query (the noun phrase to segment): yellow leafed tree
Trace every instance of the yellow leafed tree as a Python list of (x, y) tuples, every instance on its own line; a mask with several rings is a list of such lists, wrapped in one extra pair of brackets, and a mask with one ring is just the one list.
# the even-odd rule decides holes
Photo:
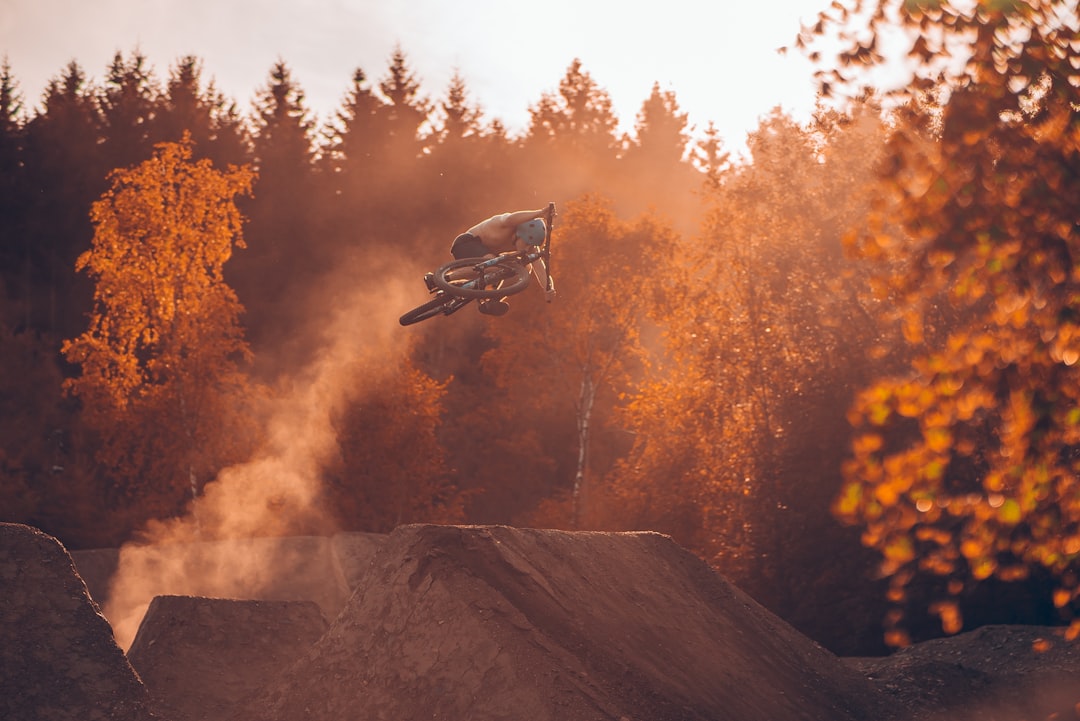
[[(918, 573), (948, 576), (947, 598), (933, 605), (947, 633), (963, 629), (958, 599), (962, 591), (989, 577), (1014, 581), (1036, 568), (1060, 578), (1059, 607), (1076, 606), (1080, 565), (1080, 233), (1077, 211), (1080, 203), (1080, 20), (1074, 0), (980, 0), (970, 3), (938, 2), (874, 3), (865, 40), (847, 50), (830, 82), (846, 83), (849, 70), (877, 63), (876, 40), (898, 22), (912, 41), (909, 56), (917, 73), (900, 93), (902, 122), (890, 143), (880, 194), (892, 201), (851, 237), (851, 248), (860, 256), (880, 262), (876, 286), (896, 300), (903, 313), (906, 336), (924, 351), (904, 376), (883, 380), (865, 390), (850, 413), (857, 432), (836, 510), (843, 519), (865, 526), (864, 543), (880, 551), (895, 601), (904, 601), (907, 583)], [(888, 640), (897, 646), (909, 642), (906, 632), (897, 625)], [(853, 22), (841, 2), (832, 19)]]
[(86, 425), (100, 436), (99, 460), (118, 494), (111, 501), (121, 506), (137, 501), (148, 516), (175, 512), (187, 493), (195, 494), (223, 464), (236, 457), (245, 425), (228, 416), (241, 411), (246, 383), (241, 367), (250, 357), (239, 320), (243, 308), (223, 278), (223, 267), (236, 247), (242, 247), (242, 218), (233, 199), (250, 191), (254, 175), (247, 167), (217, 171), (208, 160), (193, 161), (190, 139), (157, 145), (152, 158), (133, 168), (113, 171), (110, 189), (92, 206), (91, 217), (95, 230), (91, 248), (77, 259), (76, 269), (87, 273), (95, 280), (94, 305), (87, 331), (62, 346), (67, 360), (80, 366), (81, 374), (67, 382), (66, 390), (81, 400)]
[[(864, 111), (849, 117), (822, 118), (814, 128), (803, 128), (777, 111), (749, 138), (754, 162), (729, 170), (706, 192), (710, 206), (700, 233), (670, 250), (654, 270), (655, 287), (662, 289), (650, 311), (661, 330), (662, 352), (654, 352), (642, 383), (626, 404), (625, 420), (635, 432), (635, 444), (614, 475), (616, 486), (627, 501), (627, 512), (638, 524), (668, 533), (749, 588), (752, 582), (777, 597), (780, 593), (796, 595), (792, 566), (803, 566), (798, 530), (806, 527), (807, 510), (830, 474), (824, 450), (835, 442), (828, 430), (844, 422), (829, 410), (845, 398), (847, 380), (861, 372), (859, 350), (876, 342), (871, 314), (850, 289), (837, 230), (866, 206), (860, 188), (868, 174), (868, 148), (880, 138), (879, 125)], [(859, 155), (844, 152), (846, 148), (859, 148)]]

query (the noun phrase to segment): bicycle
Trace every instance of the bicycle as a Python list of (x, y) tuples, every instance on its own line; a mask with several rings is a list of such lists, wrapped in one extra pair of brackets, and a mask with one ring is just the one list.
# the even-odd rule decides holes
[(456, 259), (441, 266), (432, 273), (428, 292), (434, 294), (430, 300), (402, 315), (398, 322), (403, 326), (411, 325), (438, 315), (450, 315), (474, 300), (496, 299), (519, 293), (529, 286), (531, 272), (528, 265), (541, 259), (547, 269), (548, 291), (553, 288), (550, 260), (550, 248), (553, 220), (555, 216), (555, 202), (549, 202), (545, 219), (546, 232), (543, 244), (523, 251), (508, 251), (490, 258), (472, 258)]

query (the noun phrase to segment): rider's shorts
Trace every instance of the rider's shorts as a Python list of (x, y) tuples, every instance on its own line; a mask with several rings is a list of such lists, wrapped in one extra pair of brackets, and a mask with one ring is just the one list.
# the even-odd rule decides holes
[(482, 242), (479, 237), (467, 233), (463, 233), (453, 240), (451, 248), (451, 254), (457, 259), (473, 258), (482, 257), (491, 253), (491, 252)]

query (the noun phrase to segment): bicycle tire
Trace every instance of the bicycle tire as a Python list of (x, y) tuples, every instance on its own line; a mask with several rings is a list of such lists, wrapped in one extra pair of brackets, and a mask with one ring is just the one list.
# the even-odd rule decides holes
[(515, 260), (505, 259), (484, 269), (483, 287), (468, 287), (464, 285), (478, 280), (478, 275), (474, 268), (480, 260), (474, 258), (454, 260), (442, 266), (434, 272), (434, 284), (448, 294), (466, 298), (499, 298), (519, 293), (528, 286), (530, 273), (529, 269)]
[(417, 323), (440, 314), (448, 314), (457, 308), (449, 309), (446, 307), (456, 299), (448, 295), (440, 293), (436, 297), (421, 305), (403, 314), (399, 319), (400, 325), (405, 326)]

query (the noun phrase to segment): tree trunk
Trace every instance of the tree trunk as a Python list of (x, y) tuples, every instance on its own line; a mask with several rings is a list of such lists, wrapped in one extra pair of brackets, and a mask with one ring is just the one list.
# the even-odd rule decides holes
[(577, 530), (581, 521), (581, 501), (585, 485), (588, 460), (588, 451), (591, 415), (595, 399), (595, 385), (590, 374), (584, 373), (582, 380), (578, 405), (577, 424), (579, 449), (577, 467), (574, 481), (572, 501), (572, 526)]

